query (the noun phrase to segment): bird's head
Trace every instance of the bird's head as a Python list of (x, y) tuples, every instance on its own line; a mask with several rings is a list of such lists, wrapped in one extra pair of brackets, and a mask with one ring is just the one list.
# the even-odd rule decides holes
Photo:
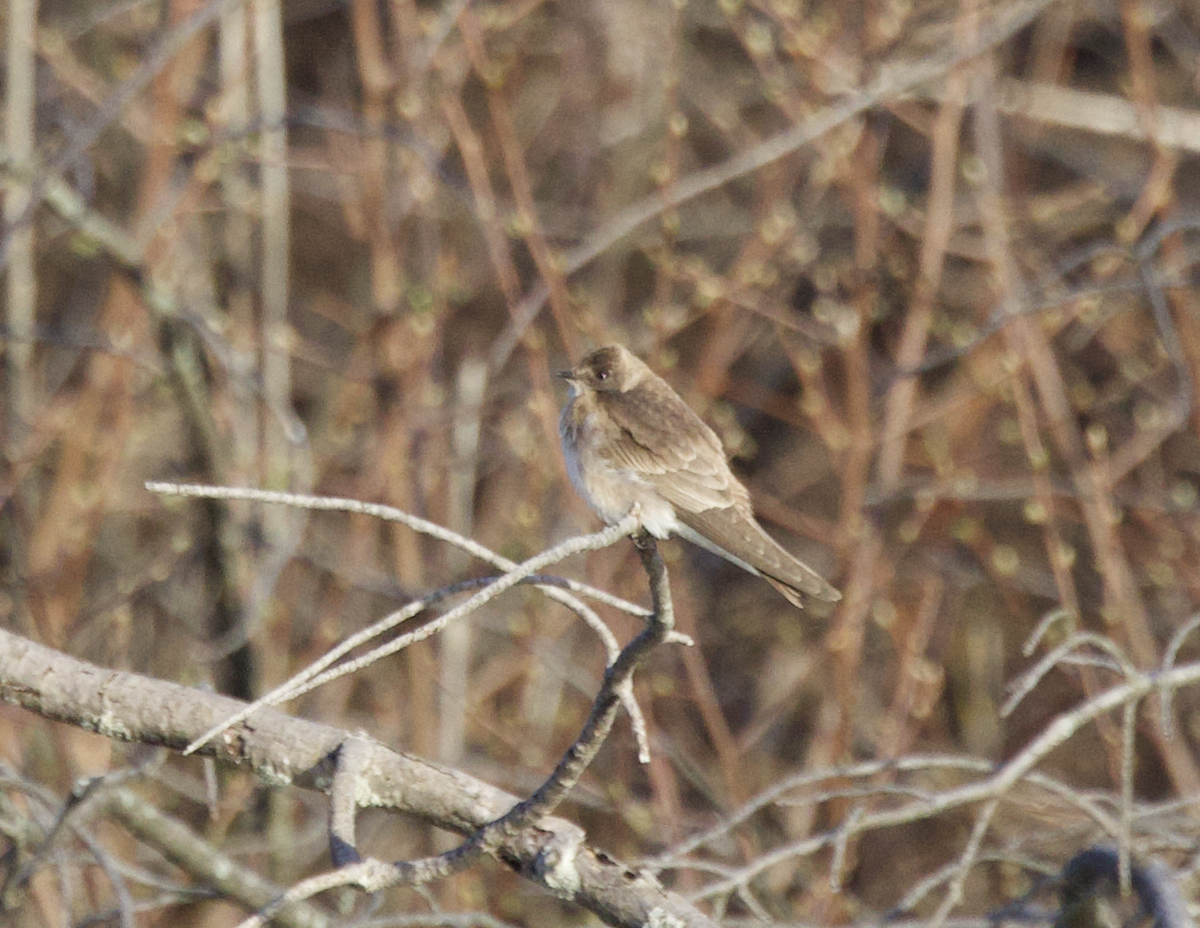
[(560, 372), (559, 376), (567, 380), (577, 391), (616, 392), (625, 392), (640, 382), (646, 369), (645, 365), (623, 346), (611, 345), (593, 350), (572, 369)]

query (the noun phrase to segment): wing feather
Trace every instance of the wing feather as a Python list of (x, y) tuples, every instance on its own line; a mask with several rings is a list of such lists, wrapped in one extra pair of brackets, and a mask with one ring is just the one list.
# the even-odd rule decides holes
[(621, 394), (596, 394), (597, 399), (608, 413), (615, 432), (605, 444), (605, 455), (611, 466), (630, 471), (652, 487), (678, 510), (689, 511), (728, 506), (734, 502), (733, 487), (736, 483), (726, 461), (720, 438), (659, 378), (657, 384), (643, 382), (633, 389)]

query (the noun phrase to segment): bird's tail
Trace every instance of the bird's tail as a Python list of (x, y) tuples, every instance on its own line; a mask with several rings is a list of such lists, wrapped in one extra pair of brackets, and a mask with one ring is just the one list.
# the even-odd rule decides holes
[[(752, 574), (762, 577), (797, 607), (803, 608), (802, 593), (822, 601), (835, 602), (841, 599), (841, 593), (805, 564), (794, 557), (750, 520), (742, 526), (744, 530), (756, 532), (754, 537), (724, 537), (739, 530), (722, 510), (707, 510), (699, 513), (687, 513), (685, 523), (677, 512), (676, 531), (680, 536), (719, 556)], [(732, 554), (729, 547), (742, 551), (758, 550), (752, 560)]]

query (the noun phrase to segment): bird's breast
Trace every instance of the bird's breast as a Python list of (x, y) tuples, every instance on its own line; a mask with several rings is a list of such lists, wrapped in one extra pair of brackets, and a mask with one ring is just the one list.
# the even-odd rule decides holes
[(599, 418), (608, 415), (581, 396), (569, 401), (560, 419), (560, 434), (569, 478), (577, 491), (594, 511), (608, 524), (620, 521), (637, 506), (642, 527), (656, 537), (666, 538), (673, 532), (676, 522), (674, 508), (642, 477), (626, 468), (613, 466), (608, 444), (612, 439)]

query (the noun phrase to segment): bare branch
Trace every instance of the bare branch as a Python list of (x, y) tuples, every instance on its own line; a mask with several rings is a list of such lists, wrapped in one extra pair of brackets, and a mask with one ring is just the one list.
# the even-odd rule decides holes
[[(139, 675), (100, 668), (0, 629), (0, 698), (49, 718), (103, 734), (115, 740), (162, 746), (178, 751), (220, 720), (237, 713), (243, 703), (207, 692)], [(655, 910), (686, 924), (706, 924), (705, 916), (647, 875), (638, 873), (584, 844), (581, 829), (566, 820), (546, 816), (535, 826), (499, 836), (497, 856), (551, 893), (570, 899), (615, 925), (643, 925)], [(371, 742), (364, 768), (364, 787), (376, 806), (410, 814), (441, 827), (467, 835), (501, 816), (518, 803), (518, 798), (465, 774)], [(291, 785), (327, 792), (334, 776), (336, 752), (350, 734), (332, 727), (293, 718), (265, 708), (252, 726), (240, 724), (200, 749), (201, 754), (252, 770), (273, 786)], [(572, 863), (579, 883), (572, 887), (552, 885), (553, 873), (547, 871), (546, 852), (564, 841), (578, 850)]]
[[(242, 923), (241, 928), (260, 928), (273, 914), (298, 901), (336, 886), (355, 884), (371, 892), (392, 885), (417, 885), (443, 879), (468, 868), (485, 855), (497, 855), (504, 838), (552, 813), (578, 781), (606, 740), (623, 693), (635, 672), (655, 647), (667, 641), (674, 624), (674, 613), (666, 570), (653, 538), (642, 533), (635, 540), (650, 582), (654, 613), (643, 632), (627, 645), (608, 670), (580, 735), (562, 757), (552, 774), (531, 796), (473, 833), (464, 843), (445, 853), (419, 860), (399, 862), (390, 869), (373, 859), (299, 882), (274, 903)], [(574, 864), (579, 852), (578, 842), (558, 841), (543, 853), (542, 864), (546, 880), (563, 891), (577, 889), (580, 878)], [(343, 770), (349, 777), (361, 773), (365, 762), (359, 742), (353, 748), (353, 761)], [(348, 795), (360, 795), (359, 789), (347, 785), (338, 790)], [(348, 833), (343, 810), (339, 814), (343, 834)], [(612, 528), (624, 528), (623, 522)]]

